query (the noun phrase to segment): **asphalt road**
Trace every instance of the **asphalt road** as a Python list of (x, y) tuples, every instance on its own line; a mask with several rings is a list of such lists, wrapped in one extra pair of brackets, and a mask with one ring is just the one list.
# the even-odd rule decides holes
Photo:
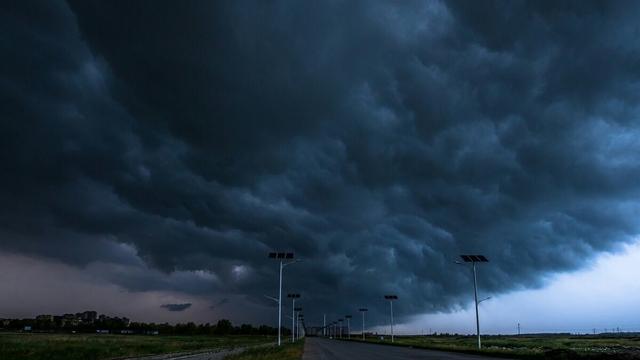
[(391, 346), (344, 341), (313, 337), (306, 337), (303, 360), (356, 360), (358, 359), (369, 360), (409, 359), (414, 360), (435, 359), (444, 360), (483, 360), (498, 359), (495, 358), (455, 353)]

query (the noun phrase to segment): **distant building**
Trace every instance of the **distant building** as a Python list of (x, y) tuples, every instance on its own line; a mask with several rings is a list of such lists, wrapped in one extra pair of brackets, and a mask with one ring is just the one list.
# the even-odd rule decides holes
[(108, 330), (99, 329), (95, 331), (97, 332), (95, 333), (100, 334), (108, 334), (111, 332)]
[(61, 317), (54, 317), (54, 321), (55, 319), (57, 323), (58, 321), (61, 327), (75, 327), (79, 325), (80, 324), (80, 320), (76, 317), (76, 314), (65, 314)]
[(80, 317), (83, 322), (92, 323), (96, 321), (97, 317), (97, 312), (95, 311), (86, 311), (82, 313), (81, 312)]
[(30, 332), (32, 329), (32, 327), (30, 326), (24, 326), (23, 330), (27, 332)]

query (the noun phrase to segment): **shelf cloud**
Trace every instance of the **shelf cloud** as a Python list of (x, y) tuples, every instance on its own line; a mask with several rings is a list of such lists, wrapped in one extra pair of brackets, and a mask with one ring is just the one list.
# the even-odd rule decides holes
[[(284, 269), (285, 291), (301, 292), (304, 309), (341, 316), (364, 305), (371, 309), (372, 322), (386, 309), (383, 294), (398, 294), (398, 317), (460, 308), (468, 300), (469, 270), (453, 263), (461, 253), (483, 254), (491, 261), (480, 268), (479, 281), (483, 292), (492, 294), (541, 286), (547, 274), (583, 268), (598, 253), (613, 251), (630, 242), (639, 232), (640, 126), (638, 122), (640, 66), (636, 27), (640, 2), (469, 1), (179, 2), (96, 2), (84, 1), (3, 4), (0, 14), (1, 41), (0, 120), (0, 250), (53, 259), (78, 267), (131, 291), (173, 291), (267, 307), (277, 290), (278, 264), (266, 256), (271, 251), (291, 251), (302, 261)], [(185, 311), (191, 304), (163, 304), (167, 311)]]

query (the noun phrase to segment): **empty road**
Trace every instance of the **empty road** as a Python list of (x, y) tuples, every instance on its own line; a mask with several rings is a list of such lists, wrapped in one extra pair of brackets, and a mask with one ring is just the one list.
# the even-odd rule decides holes
[(404, 359), (419, 360), (429, 360), (433, 359), (444, 360), (483, 360), (498, 359), (495, 358), (464, 354), (391, 346), (353, 342), (324, 339), (326, 338), (306, 337), (303, 360), (355, 360), (359, 359), (374, 360)]

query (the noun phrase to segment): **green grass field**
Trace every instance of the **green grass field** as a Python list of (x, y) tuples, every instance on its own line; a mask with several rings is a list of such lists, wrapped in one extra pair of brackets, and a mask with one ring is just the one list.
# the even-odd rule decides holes
[(303, 340), (295, 343), (296, 344), (287, 343), (280, 347), (275, 346), (263, 347), (248, 350), (236, 355), (231, 355), (226, 357), (225, 360), (300, 360), (302, 357), (304, 345), (304, 340)]
[(191, 336), (158, 336), (136, 335), (108, 335), (86, 334), (30, 334), (0, 333), (0, 360), (37, 360), (41, 359), (54, 360), (89, 360), (108, 359), (131, 356), (194, 351), (209, 349), (230, 348), (272, 342), (274, 337), (258, 336), (207, 336), (203, 335)]
[[(483, 350), (479, 353), (508, 357), (526, 359), (640, 359), (640, 337), (631, 336), (617, 337), (578, 336), (560, 335), (524, 335), (522, 336), (486, 336), (482, 337)], [(394, 339), (396, 344), (416, 347), (474, 353), (478, 353), (476, 338), (472, 336), (405, 336)], [(390, 343), (390, 339), (386, 337), (384, 341), (374, 338), (368, 338), (366, 341), (386, 343)]]

